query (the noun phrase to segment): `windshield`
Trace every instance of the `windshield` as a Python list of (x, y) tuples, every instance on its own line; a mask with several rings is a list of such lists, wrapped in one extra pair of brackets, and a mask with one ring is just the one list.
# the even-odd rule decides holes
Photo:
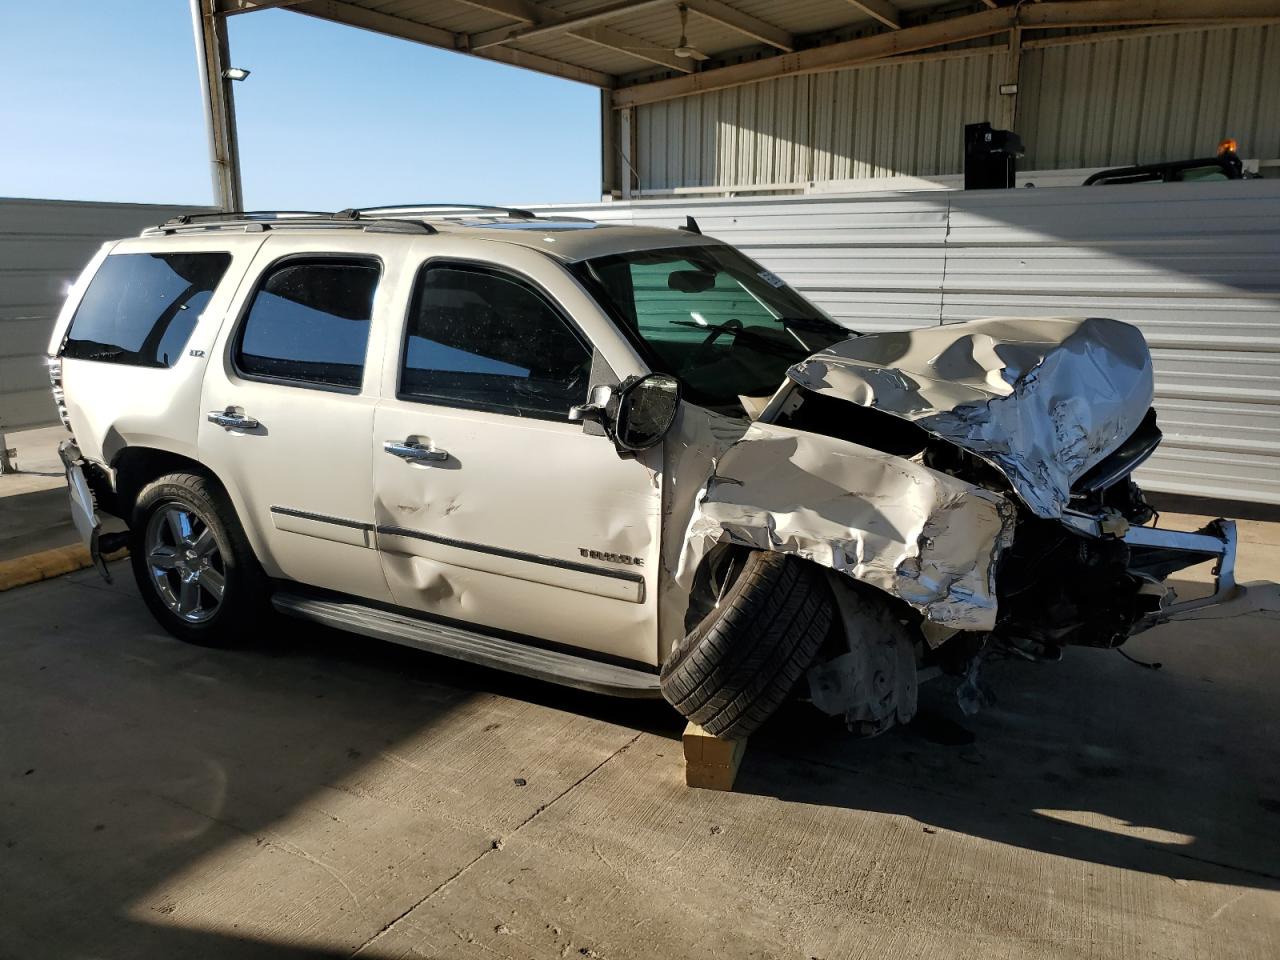
[(654, 371), (677, 376), (689, 401), (721, 411), (740, 414), (744, 410), (740, 398), (771, 396), (782, 383), (788, 368), (819, 350), (857, 334), (841, 326), (774, 275), (729, 246), (692, 246), (632, 252), (586, 260), (573, 267), (579, 278), (628, 334)]

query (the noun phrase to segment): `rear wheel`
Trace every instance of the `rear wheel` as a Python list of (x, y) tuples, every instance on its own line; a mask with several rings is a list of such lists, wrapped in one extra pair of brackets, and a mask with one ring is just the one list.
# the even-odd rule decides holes
[(266, 581), (226, 493), (210, 478), (192, 474), (169, 474), (148, 484), (139, 494), (133, 512), (130, 549), (133, 572), (144, 601), (163, 627), (182, 640), (207, 645), (226, 645), (239, 639), (255, 624), (265, 608)]
[(723, 568), (722, 582), (713, 585), (714, 606), (674, 649), (661, 670), (662, 693), (677, 711), (712, 734), (729, 739), (742, 739), (762, 725), (780, 706), (813, 661), (832, 627), (834, 600), (820, 570), (792, 556), (754, 551), (739, 555)]

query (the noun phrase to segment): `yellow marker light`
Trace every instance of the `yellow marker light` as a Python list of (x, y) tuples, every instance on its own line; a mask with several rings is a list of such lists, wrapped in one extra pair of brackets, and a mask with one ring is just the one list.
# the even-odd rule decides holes
[(1238, 152), (1238, 145), (1235, 139), (1230, 138), (1220, 141), (1217, 152), (1219, 156), (1228, 152), (1234, 153)]

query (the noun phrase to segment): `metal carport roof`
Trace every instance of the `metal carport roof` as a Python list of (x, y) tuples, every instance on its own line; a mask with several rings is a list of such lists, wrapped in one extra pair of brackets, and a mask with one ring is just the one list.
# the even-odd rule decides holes
[[(1043, 3), (1011, 0), (748, 0), (402, 0), (204, 0), (221, 17), (277, 7), (616, 90), (619, 106), (786, 74), (839, 66), (998, 35), (1011, 29), (1052, 30), (1280, 19), (1280, 3), (1275, 0), (1055, 0)], [(688, 9), (688, 45), (708, 58), (681, 57), (674, 52), (681, 36), (679, 7)]]
[[(223, 207), (238, 207), (240, 198), (230, 86), (222, 71), (230, 65), (226, 34), (226, 18), (271, 9), (286, 10), (597, 86), (606, 92), (606, 105), (619, 109), (790, 75), (825, 71), (974, 44), (1020, 43), (1023, 33), (1124, 30), (1185, 25), (1280, 22), (1280, 0), (951, 0), (617, 0), (195, 0), (191, 2), (196, 21), (218, 196)], [(687, 18), (687, 49), (680, 49), (682, 10)]]

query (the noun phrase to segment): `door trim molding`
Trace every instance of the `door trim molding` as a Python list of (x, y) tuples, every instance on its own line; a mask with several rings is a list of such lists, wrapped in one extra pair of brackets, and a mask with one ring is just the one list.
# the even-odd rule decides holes
[(375, 530), (374, 524), (334, 516), (319, 514), (288, 507), (273, 505), (268, 509), (273, 514), (326, 523), (343, 527), (371, 532)]
[(642, 574), (584, 563), (435, 535), (423, 531), (391, 525), (378, 525), (336, 516), (320, 514), (289, 507), (273, 505), (269, 509), (272, 514), (319, 522), (357, 530), (375, 532), (380, 535), (403, 537), (435, 543), (449, 547), (595, 575), (643, 585), (646, 581)]
[(404, 527), (377, 525), (378, 535), (398, 536), (427, 541), (449, 547), (529, 562), (616, 579), (643, 585), (645, 581), (643, 574), (592, 565), (494, 546), (447, 538)]

